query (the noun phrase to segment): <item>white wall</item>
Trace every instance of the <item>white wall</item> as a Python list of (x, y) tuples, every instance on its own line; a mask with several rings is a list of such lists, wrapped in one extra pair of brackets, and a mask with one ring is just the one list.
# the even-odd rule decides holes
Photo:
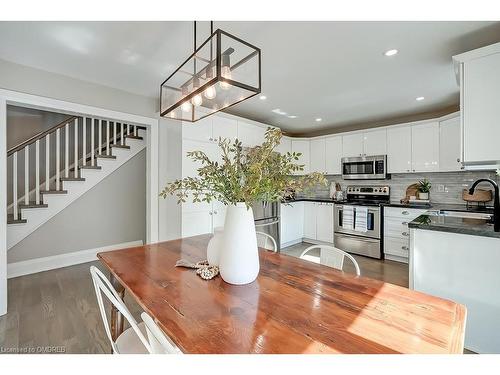
[[(167, 183), (177, 179), (182, 178), (182, 124), (178, 121), (166, 119), (161, 119), (159, 125), (159, 175), (158, 177), (159, 191), (161, 191)], [(181, 237), (181, 226), (182, 212), (181, 205), (177, 204), (177, 197), (170, 196), (165, 199), (160, 198), (159, 205), (159, 241), (165, 241)]]
[(143, 150), (94, 187), (9, 250), (7, 254), (8, 264), (12, 263), (45, 257), (58, 255), (140, 240), (144, 242), (146, 238), (146, 150)]
[(37, 69), (17, 64), (0, 59), (0, 88), (82, 104), (128, 113), (150, 117), (154, 117), (157, 110), (157, 99), (138, 95), (109, 87), (80, 80), (66, 76)]

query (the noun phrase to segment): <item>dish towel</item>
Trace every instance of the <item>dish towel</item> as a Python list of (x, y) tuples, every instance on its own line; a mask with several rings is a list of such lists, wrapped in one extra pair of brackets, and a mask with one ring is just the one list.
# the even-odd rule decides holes
[(354, 230), (360, 232), (367, 232), (368, 228), (368, 208), (366, 207), (356, 207), (355, 216), (355, 226)]
[(352, 206), (348, 206), (344, 205), (343, 208), (342, 222), (342, 226), (344, 229), (353, 230), (354, 226), (354, 207)]

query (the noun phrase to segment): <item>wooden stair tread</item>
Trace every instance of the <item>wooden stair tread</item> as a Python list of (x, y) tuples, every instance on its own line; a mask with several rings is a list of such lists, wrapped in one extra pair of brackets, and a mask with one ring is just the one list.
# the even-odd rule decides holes
[(116, 156), (112, 155), (100, 154), (95, 155), (96, 158), (113, 159), (116, 159)]
[(40, 194), (67, 194), (67, 190), (50, 190), (48, 191), (40, 191)]
[(85, 181), (85, 178), (79, 177), (62, 177), (61, 176), (60, 181)]
[(25, 219), (21, 219), (20, 217), (17, 219), (15, 219), (13, 214), (8, 214), (7, 217), (7, 224), (18, 224), (27, 223), (27, 220)]
[(33, 202), (29, 202), (29, 204), (27, 204), (23, 203), (18, 205), (18, 208), (21, 209), (39, 208), (46, 208), (49, 206), (46, 204), (42, 204), (44, 203), (37, 204), (36, 202), (32, 201)]
[(126, 135), (123, 137), (128, 138), (142, 140), (143, 140), (143, 137), (139, 136), (131, 135)]
[(94, 169), (99, 170), (103, 168), (101, 166), (93, 165), (86, 165), (84, 166), (80, 166), (77, 168), (82, 169)]
[(118, 144), (111, 144), (110, 146), (111, 148), (115, 148), (130, 149), (130, 146)]

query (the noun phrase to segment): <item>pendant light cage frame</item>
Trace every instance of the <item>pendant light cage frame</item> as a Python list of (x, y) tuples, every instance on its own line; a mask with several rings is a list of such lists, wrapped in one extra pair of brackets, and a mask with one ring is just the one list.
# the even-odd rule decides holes
[(261, 90), (261, 49), (243, 40), (218, 28), (209, 38), (198, 47), (160, 86), (160, 116), (173, 119), (191, 122), (195, 122), (259, 94)]

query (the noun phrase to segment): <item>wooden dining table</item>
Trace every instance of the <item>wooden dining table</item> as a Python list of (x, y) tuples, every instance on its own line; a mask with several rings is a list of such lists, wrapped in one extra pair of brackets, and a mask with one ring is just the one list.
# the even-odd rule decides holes
[(193, 262), (206, 259), (206, 249), (210, 235), (197, 236), (120, 250), (99, 253), (98, 257), (114, 278), (157, 323), (184, 353), (463, 353), (466, 307), (457, 303), (377, 280), (350, 274), (319, 264), (259, 248), (260, 270), (258, 278), (250, 284), (238, 286), (226, 283), (219, 276), (211, 280), (203, 280), (191, 269), (175, 267), (175, 263), (181, 258)]

